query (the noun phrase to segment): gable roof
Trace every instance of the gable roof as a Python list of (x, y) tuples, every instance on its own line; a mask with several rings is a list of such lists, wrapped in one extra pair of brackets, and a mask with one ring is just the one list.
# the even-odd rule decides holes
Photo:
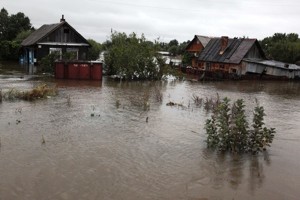
[(21, 45), (24, 46), (28, 46), (32, 45), (36, 43), (42, 39), (47, 35), (49, 34), (58, 28), (62, 23), (58, 23), (54, 24), (44, 25), (42, 26), (31, 34), (25, 39), (22, 41)]
[(212, 37), (203, 36), (199, 35), (195, 35), (192, 41), (187, 45), (186, 49), (188, 49), (194, 42), (196, 40), (200, 41), (200, 43), (201, 43), (203, 47), (207, 47), (206, 46), (209, 42), (211, 38)]
[(222, 54), (220, 54), (222, 38), (212, 38), (202, 52), (200, 53), (199, 58), (200, 61), (216, 62), (225, 63), (231, 63), (236, 64), (240, 63), (253, 46), (253, 45), (257, 45), (260, 52), (264, 58), (264, 54), (257, 40), (255, 39), (238, 39), (236, 38), (232, 39), (228, 39), (228, 44), (226, 48)]
[(195, 38), (196, 36), (198, 40), (202, 43), (203, 47), (207, 47), (206, 46), (209, 42), (211, 39), (211, 37), (203, 36), (199, 35), (195, 35)]
[(64, 25), (66, 25), (70, 28), (77, 34), (90, 46), (90, 45), (86, 39), (80, 34), (71, 26), (65, 21), (62, 21), (62, 22), (54, 24), (46, 24), (42, 26), (31, 34), (25, 39), (22, 41), (21, 45), (24, 46), (30, 46), (36, 44), (44, 38), (46, 37), (59, 28)]

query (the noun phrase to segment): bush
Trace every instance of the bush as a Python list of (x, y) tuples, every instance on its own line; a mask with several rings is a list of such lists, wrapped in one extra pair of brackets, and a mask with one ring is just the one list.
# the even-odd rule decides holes
[(256, 153), (263, 150), (272, 143), (274, 137), (275, 129), (273, 128), (268, 129), (264, 125), (264, 115), (265, 117), (264, 108), (256, 101), (256, 106), (253, 113), (253, 117), (252, 128), (254, 129), (249, 129), (249, 124), (246, 117), (245, 112), (245, 107), (243, 98), (236, 100), (230, 109), (230, 101), (228, 98), (224, 98), (218, 106), (213, 112), (211, 119), (207, 119), (205, 126), (207, 137), (206, 141), (208, 148), (212, 148), (216, 149), (220, 151), (227, 151), (241, 153), (247, 152)]
[(3, 94), (2, 93), (3, 99), (11, 101), (18, 99), (21, 99), (29, 101), (33, 101), (39, 99), (47, 98), (49, 96), (53, 96), (57, 95), (57, 88), (55, 87), (50, 87), (45, 84), (42, 84), (37, 86), (31, 90), (25, 91), (20, 91), (13, 88)]

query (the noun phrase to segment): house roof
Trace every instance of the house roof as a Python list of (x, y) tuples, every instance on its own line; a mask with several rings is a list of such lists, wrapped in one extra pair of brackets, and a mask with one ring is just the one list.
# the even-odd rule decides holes
[(22, 41), (21, 45), (24, 46), (28, 46), (32, 45), (36, 43), (50, 33), (57, 29), (63, 22), (60, 23), (44, 25), (42, 26), (31, 34), (25, 39)]
[(187, 45), (186, 49), (190, 48), (190, 47), (194, 42), (196, 40), (200, 41), (200, 43), (201, 43), (203, 47), (207, 47), (206, 46), (209, 42), (211, 38), (212, 37), (197, 35), (195, 35), (192, 41)]
[(207, 47), (206, 46), (209, 42), (211, 39), (211, 37), (198, 35), (195, 35), (196, 38), (202, 43), (203, 47)]
[(278, 61), (272, 60), (257, 59), (249, 58), (251, 59), (247, 58), (242, 60), (247, 62), (259, 64), (271, 67), (279, 68), (287, 70), (300, 70), (300, 66), (299, 66), (295, 64), (286, 63)]
[(39, 42), (44, 38), (62, 26), (65, 25), (69, 26), (69, 27), (84, 40), (89, 47), (90, 45), (86, 39), (81, 35), (71, 26), (65, 21), (64, 20), (59, 23), (51, 24), (46, 24), (42, 26), (31, 34), (25, 39), (22, 41), (21, 45), (24, 46), (30, 46), (38, 43)]
[(264, 54), (260, 47), (257, 40), (255, 39), (240, 39), (236, 38), (232, 39), (228, 39), (228, 44), (226, 48), (222, 54), (220, 54), (222, 38), (212, 38), (202, 52), (200, 53), (199, 58), (200, 61), (216, 62), (225, 63), (232, 63), (237, 64), (241, 62), (242, 60), (253, 46), (253, 45), (257, 45), (262, 56), (264, 57)]

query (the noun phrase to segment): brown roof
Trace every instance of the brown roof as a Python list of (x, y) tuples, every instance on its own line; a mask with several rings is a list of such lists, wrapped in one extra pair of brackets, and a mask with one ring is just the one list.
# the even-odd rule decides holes
[(61, 25), (65, 22), (63, 22), (59, 23), (46, 25), (41, 26), (40, 28), (35, 31), (25, 39), (22, 41), (21, 45), (24, 46), (29, 46), (33, 45), (39, 41), (47, 35), (55, 30)]
[(213, 62), (228, 63), (232, 63), (236, 64), (240, 63), (253, 46), (253, 45), (257, 45), (258, 48), (262, 56), (264, 58), (264, 54), (257, 40), (255, 39), (240, 39), (236, 38), (232, 39), (228, 39), (228, 44), (225, 50), (222, 54), (220, 54), (221, 42), (222, 38), (212, 38), (202, 52), (200, 53), (199, 58), (200, 61)]

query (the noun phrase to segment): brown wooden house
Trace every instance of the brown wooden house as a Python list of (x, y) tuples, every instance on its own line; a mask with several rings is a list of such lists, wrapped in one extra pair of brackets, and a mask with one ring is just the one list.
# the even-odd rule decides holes
[(67, 53), (71, 54), (74, 60), (86, 60), (87, 58), (88, 49), (90, 45), (86, 39), (80, 34), (70, 25), (66, 21), (63, 15), (59, 23), (43, 25), (26, 38), (21, 44), (23, 48), (23, 54), (21, 59), (24, 63), (31, 64), (38, 64), (41, 59), (51, 53), (56, 52), (60, 55), (61, 59), (63, 54)]
[(244, 69), (247, 67), (243, 61), (243, 59), (265, 59), (265, 55), (258, 41), (255, 39), (235, 38), (231, 39), (225, 36), (219, 38), (212, 38), (205, 47), (199, 55), (198, 60), (198, 64), (197, 68), (199, 73), (205, 72), (208, 76), (215, 76), (215, 78), (236, 78), (240, 77), (245, 74), (246, 70)]
[(197, 61), (198, 61), (198, 57), (200, 53), (206, 46), (209, 42), (211, 38), (206, 36), (196, 35), (195, 35), (193, 40), (188, 44), (185, 50), (193, 55), (192, 60), (192, 67), (194, 68), (198, 66)]

